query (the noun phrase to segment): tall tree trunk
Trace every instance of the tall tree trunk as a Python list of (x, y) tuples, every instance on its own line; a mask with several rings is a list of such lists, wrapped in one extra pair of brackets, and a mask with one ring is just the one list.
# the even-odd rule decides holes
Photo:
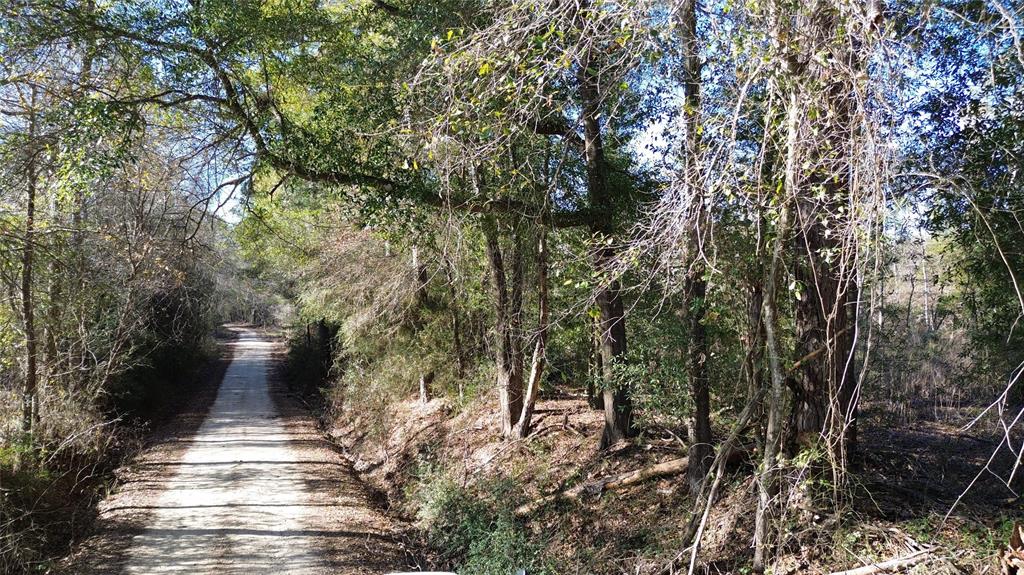
[(814, 222), (803, 230), (797, 252), (803, 256), (794, 267), (794, 278), (802, 288), (796, 304), (796, 358), (818, 353), (821, 360), (803, 362), (792, 378), (792, 385), (795, 395), (794, 430), (798, 444), (811, 444), (824, 437), (831, 441), (839, 438), (843, 433), (849, 401), (847, 388), (853, 383), (847, 372), (852, 341), (848, 334), (851, 319), (847, 303), (849, 282), (836, 277), (837, 271), (822, 254), (826, 251), (840, 249), (826, 234), (824, 227), (806, 202), (801, 201), (801, 220), (809, 219)]
[(317, 321), (317, 338), (319, 349), (320, 361), (322, 373), (325, 378), (329, 376), (335, 361), (335, 339), (338, 329), (334, 326), (329, 324), (324, 317)]
[[(87, 328), (85, 324), (86, 312), (86, 298), (82, 296), (85, 287), (86, 279), (85, 235), (83, 225), (86, 214), (86, 191), (79, 185), (75, 192), (75, 205), (72, 214), (72, 223), (73, 279), (69, 289), (72, 293), (78, 294), (76, 320), (79, 324), (77, 337), (73, 334), (68, 345), (65, 367), (69, 373), (69, 386), (73, 389), (81, 389), (84, 385), (88, 372), (85, 367), (88, 355)], [(84, 48), (79, 86), (80, 97), (88, 97), (91, 92), (97, 48), (97, 39), (93, 30), (86, 32), (86, 43)], [(86, 15), (92, 17), (96, 9), (96, 0), (86, 0), (84, 4)]]
[(513, 428), (522, 410), (523, 394), (523, 355), (521, 350), (520, 337), (517, 328), (522, 300), (522, 264), (517, 234), (513, 234), (512, 245), (512, 283), (510, 287), (496, 226), (494, 220), (487, 220), (484, 225), (487, 255), (491, 268), (495, 301), (497, 348), (497, 385), (499, 397), (499, 411), (501, 434), (507, 437), (513, 435)]
[(813, 135), (808, 129), (809, 142), (797, 164), (813, 166), (805, 176), (796, 205), (799, 230), (795, 241), (794, 278), (802, 288), (795, 312), (797, 358), (819, 352), (820, 360), (804, 362), (792, 378), (791, 386), (795, 392), (794, 432), (798, 444), (812, 443), (823, 436), (829, 449), (841, 464), (845, 461), (847, 424), (852, 418), (852, 387), (855, 383), (849, 373), (852, 348), (851, 318), (849, 269), (843, 263), (842, 227), (845, 223), (843, 212), (849, 197), (848, 159), (853, 85), (847, 74), (836, 74), (829, 62), (837, 60), (844, 70), (857, 68), (850, 47), (835, 40), (841, 16), (834, 5), (819, 1), (803, 24), (814, 47), (825, 47), (826, 57), (817, 59), (809, 57), (803, 73), (816, 93), (809, 94), (798, 80), (791, 89), (801, 92), (803, 99), (814, 99), (814, 107), (825, 110), (818, 114)]
[[(609, 271), (614, 263), (616, 250), (609, 242), (613, 236), (613, 201), (608, 178), (608, 166), (603, 147), (602, 128), (600, 122), (600, 100), (596, 79), (591, 68), (593, 62), (589, 56), (581, 65), (579, 84), (582, 110), (588, 191), (591, 209), (594, 213), (590, 229), (599, 243), (593, 254), (593, 264), (599, 275)], [(600, 444), (604, 448), (633, 435), (635, 431), (632, 420), (632, 403), (627, 390), (615, 385), (613, 370), (615, 363), (627, 352), (625, 319), (620, 282), (616, 279), (608, 279), (599, 286), (596, 296), (599, 317), (605, 422)]]
[(747, 333), (744, 339), (744, 346), (746, 350), (743, 366), (745, 380), (748, 382), (748, 395), (752, 396), (762, 388), (764, 383), (761, 362), (763, 355), (763, 339), (764, 335), (763, 320), (763, 276), (755, 278), (748, 288)]
[[(47, 305), (45, 306), (47, 311), (43, 326), (44, 358), (46, 380), (52, 383), (60, 371), (60, 366), (58, 342), (62, 329), (64, 304), (63, 297), (63, 280), (61, 270), (62, 265), (59, 259), (55, 258), (51, 260), (47, 275), (49, 284)], [(57, 200), (56, 193), (50, 198), (50, 217), (54, 225), (61, 225), (61, 212)]]
[(603, 394), (602, 390), (598, 388), (597, 382), (603, 379), (603, 361), (601, 353), (601, 346), (600, 323), (597, 319), (590, 324), (590, 330), (588, 334), (588, 365), (587, 396), (588, 404), (592, 409), (603, 411), (604, 407)]
[(755, 517), (755, 531), (754, 535), (755, 551), (753, 566), (756, 572), (764, 572), (769, 547), (768, 530), (774, 515), (773, 510), (778, 504), (778, 459), (782, 449), (783, 421), (786, 408), (786, 378), (783, 369), (781, 345), (777, 333), (779, 323), (778, 312), (778, 285), (784, 266), (784, 247), (789, 233), (790, 205), (790, 196), (795, 193), (799, 181), (796, 164), (799, 144), (797, 95), (793, 92), (788, 102), (786, 125), (786, 158), (783, 197), (776, 199), (781, 211), (777, 225), (768, 276), (765, 281), (765, 293), (763, 303), (763, 315), (766, 353), (768, 361), (771, 386), (767, 404), (767, 425), (765, 435), (763, 459), (758, 479), (758, 505)]
[[(692, 491), (697, 492), (711, 466), (714, 452), (712, 442), (712, 434), (710, 418), (710, 385), (707, 366), (708, 351), (707, 334), (703, 321), (705, 314), (705, 306), (707, 283), (703, 278), (696, 277), (688, 280), (687, 293), (689, 338), (687, 348), (688, 372), (694, 403), (694, 420), (692, 442), (689, 451), (690, 464), (688, 470), (688, 478)], [(703, 265), (699, 269), (690, 273), (703, 273)]]
[(461, 316), (451, 262), (446, 256), (444, 261), (446, 278), (448, 286), (449, 292), (452, 327), (453, 350), (455, 355), (456, 363), (459, 397), (460, 401), (464, 399), (464, 393), (463, 380), (466, 375), (466, 356), (463, 348), (462, 335), (462, 323)]
[(38, 359), (33, 292), (33, 281), (35, 237), (35, 207), (37, 186), (36, 111), (36, 91), (33, 86), (28, 115), (28, 155), (26, 169), (27, 195), (26, 202), (26, 214), (22, 263), (21, 299), (25, 334), (26, 370), (22, 401), (23, 405), (22, 431), (31, 436), (37, 426), (39, 415), (37, 401), (38, 369), (37, 365)]
[(687, 476), (692, 492), (698, 492), (712, 462), (713, 456), (710, 416), (710, 397), (708, 373), (706, 362), (709, 355), (706, 329), (703, 323), (706, 306), (707, 285), (702, 251), (702, 235), (708, 222), (706, 201), (701, 177), (700, 96), (701, 67), (697, 34), (697, 0), (682, 0), (678, 14), (679, 34), (682, 47), (684, 107), (683, 113), (684, 155), (682, 159), (683, 181), (692, 205), (690, 252), (692, 257), (684, 291), (688, 321), (687, 368), (695, 410)]
[(547, 341), (549, 328), (549, 309), (547, 228), (541, 224), (538, 237), (538, 252), (537, 256), (538, 272), (538, 294), (539, 314), (537, 339), (533, 353), (526, 394), (520, 417), (515, 427), (515, 437), (522, 438), (529, 434), (532, 417), (537, 399), (539, 395), (541, 381), (545, 367)]

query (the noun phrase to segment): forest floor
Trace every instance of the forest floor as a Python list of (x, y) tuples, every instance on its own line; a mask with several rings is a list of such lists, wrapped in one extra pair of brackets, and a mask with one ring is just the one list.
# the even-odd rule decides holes
[(406, 569), (412, 558), (403, 545), (401, 525), (381, 512), (346, 462), (318, 430), (309, 413), (282, 390), (270, 376), (281, 352), (281, 341), (257, 330), (235, 327), (239, 337), (229, 345), (233, 358), (218, 389), (197, 400), (151, 447), (118, 473), (118, 489), (100, 504), (98, 528), (65, 563), (63, 572), (78, 574), (216, 573), (222, 575), (269, 573), (306, 574), (332, 573), (343, 574), (381, 573)]
[[(852, 484), (839, 515), (808, 500), (790, 502), (773, 574), (828, 574), (930, 549), (927, 559), (906, 572), (924, 574), (999, 573), (996, 556), (1006, 543), (1013, 520), (1020, 520), (1024, 505), (996, 475), (1008, 476), (1015, 459), (1005, 448), (961, 499), (962, 492), (983, 469), (1002, 435), (992, 424), (963, 432), (960, 426), (977, 409), (962, 409), (941, 421), (920, 419), (893, 425), (865, 415)], [(470, 494), (498, 500), (513, 509), (568, 488), (685, 457), (684, 430), (650, 429), (637, 441), (603, 453), (596, 444), (602, 414), (589, 408), (582, 397), (563, 394), (539, 401), (534, 432), (524, 440), (504, 441), (499, 438), (492, 397), (485, 395), (460, 408), (438, 399), (425, 404), (414, 398), (389, 406), (384, 414), (349, 413), (333, 422), (332, 436), (343, 445), (361, 476), (385, 494), (393, 507), (412, 521), (424, 517), (424, 499), (439, 474)], [(561, 573), (662, 573), (681, 548), (678, 536), (694, 505), (684, 478), (679, 475), (656, 478), (624, 489), (584, 491), (579, 499), (545, 506), (518, 517), (554, 564), (549, 571)], [(749, 460), (732, 465), (721, 497), (709, 517), (702, 547), (703, 568), (698, 573), (749, 573), (756, 490), (751, 474), (757, 461)], [(454, 567), (444, 556), (434, 556), (434, 567)], [(494, 485), (514, 485), (494, 497)]]

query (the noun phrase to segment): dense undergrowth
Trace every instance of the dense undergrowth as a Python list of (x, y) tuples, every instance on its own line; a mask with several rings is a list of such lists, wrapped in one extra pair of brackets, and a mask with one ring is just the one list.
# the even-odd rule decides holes
[(504, 575), (522, 570), (540, 575), (551, 573), (552, 569), (543, 555), (544, 541), (525, 528), (514, 516), (515, 503), (523, 497), (512, 479), (488, 479), (469, 487), (460, 483), (445, 470), (432, 468), (431, 464), (423, 463), (415, 469), (408, 505), (415, 510), (417, 527), (421, 530), (427, 543), (437, 554), (437, 561), (446, 568), (458, 568), (461, 573), (485, 575)]

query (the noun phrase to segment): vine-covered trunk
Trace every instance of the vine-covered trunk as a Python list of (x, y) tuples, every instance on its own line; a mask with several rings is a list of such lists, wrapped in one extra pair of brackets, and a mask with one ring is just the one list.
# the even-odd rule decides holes
[(679, 38), (682, 48), (684, 109), (682, 118), (684, 145), (682, 164), (682, 177), (687, 200), (691, 202), (690, 217), (686, 223), (690, 226), (689, 268), (684, 291), (684, 306), (686, 310), (688, 339), (686, 347), (688, 379), (694, 404), (694, 412), (687, 478), (694, 493), (698, 492), (711, 465), (713, 456), (710, 416), (710, 395), (707, 362), (709, 355), (706, 329), (704, 325), (707, 292), (702, 237), (708, 222), (706, 201), (701, 177), (700, 88), (701, 69), (697, 33), (697, 0), (683, 0), (678, 13)]
[(816, 131), (806, 144), (799, 164), (812, 166), (803, 176), (796, 203), (798, 228), (794, 249), (794, 277), (800, 293), (795, 307), (796, 355), (800, 364), (791, 381), (795, 401), (793, 414), (795, 439), (799, 445), (814, 444), (822, 437), (835, 462), (844, 463), (848, 446), (845, 440), (853, 420), (853, 378), (849, 377), (853, 341), (851, 330), (852, 308), (850, 304), (852, 256), (843, 241), (850, 218), (849, 201), (850, 196), (849, 165), (852, 160), (849, 141), (852, 128), (853, 82), (846, 74), (834, 74), (835, 66), (848, 70), (860, 69), (849, 45), (834, 40), (842, 17), (834, 6), (822, 5), (816, 8), (806, 24), (815, 44), (829, 48), (829, 60), (808, 59), (804, 79), (815, 92), (805, 94), (808, 109), (820, 110)]
[(796, 92), (789, 94), (786, 113), (785, 163), (782, 192), (782, 197), (778, 198), (780, 212), (772, 245), (771, 258), (764, 284), (764, 296), (762, 304), (762, 314), (765, 336), (765, 351), (770, 377), (770, 386), (766, 404), (766, 422), (763, 457), (758, 478), (758, 505), (755, 517), (754, 547), (755, 551), (753, 565), (755, 572), (764, 573), (769, 544), (768, 537), (770, 522), (775, 519), (779, 491), (778, 466), (782, 449), (783, 431), (783, 421), (787, 405), (786, 390), (786, 377), (783, 367), (784, 358), (778, 330), (780, 324), (778, 288), (785, 265), (786, 239), (790, 231), (791, 203), (799, 183), (797, 163), (799, 156), (799, 119), (801, 111), (798, 105), (798, 97)]
[[(847, 422), (852, 422), (851, 404), (853, 380), (849, 375), (850, 355), (852, 347), (850, 307), (848, 303), (849, 282), (837, 276), (840, 272), (820, 255), (840, 248), (826, 236), (824, 226), (816, 223), (803, 232), (797, 252), (806, 254), (794, 267), (794, 280), (803, 287), (796, 303), (795, 323), (796, 331), (796, 357), (802, 360), (792, 378), (795, 404), (793, 413), (795, 438), (798, 444), (806, 445), (816, 442), (821, 436), (832, 441), (844, 434)], [(801, 213), (801, 219), (809, 214)]]

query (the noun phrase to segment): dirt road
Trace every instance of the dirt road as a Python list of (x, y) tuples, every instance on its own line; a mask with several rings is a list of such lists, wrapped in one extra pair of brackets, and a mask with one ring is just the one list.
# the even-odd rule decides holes
[(101, 505), (101, 533), (87, 542), (74, 563), (95, 573), (153, 574), (178, 573), (229, 575), (278, 574), (356, 574), (383, 573), (409, 568), (408, 562), (395, 536), (395, 524), (374, 508), (364, 487), (356, 479), (344, 460), (322, 439), (310, 418), (271, 386), (268, 374), (277, 343), (252, 330), (239, 329), (232, 361), (201, 425), (188, 437), (171, 438), (142, 457), (119, 492)]

